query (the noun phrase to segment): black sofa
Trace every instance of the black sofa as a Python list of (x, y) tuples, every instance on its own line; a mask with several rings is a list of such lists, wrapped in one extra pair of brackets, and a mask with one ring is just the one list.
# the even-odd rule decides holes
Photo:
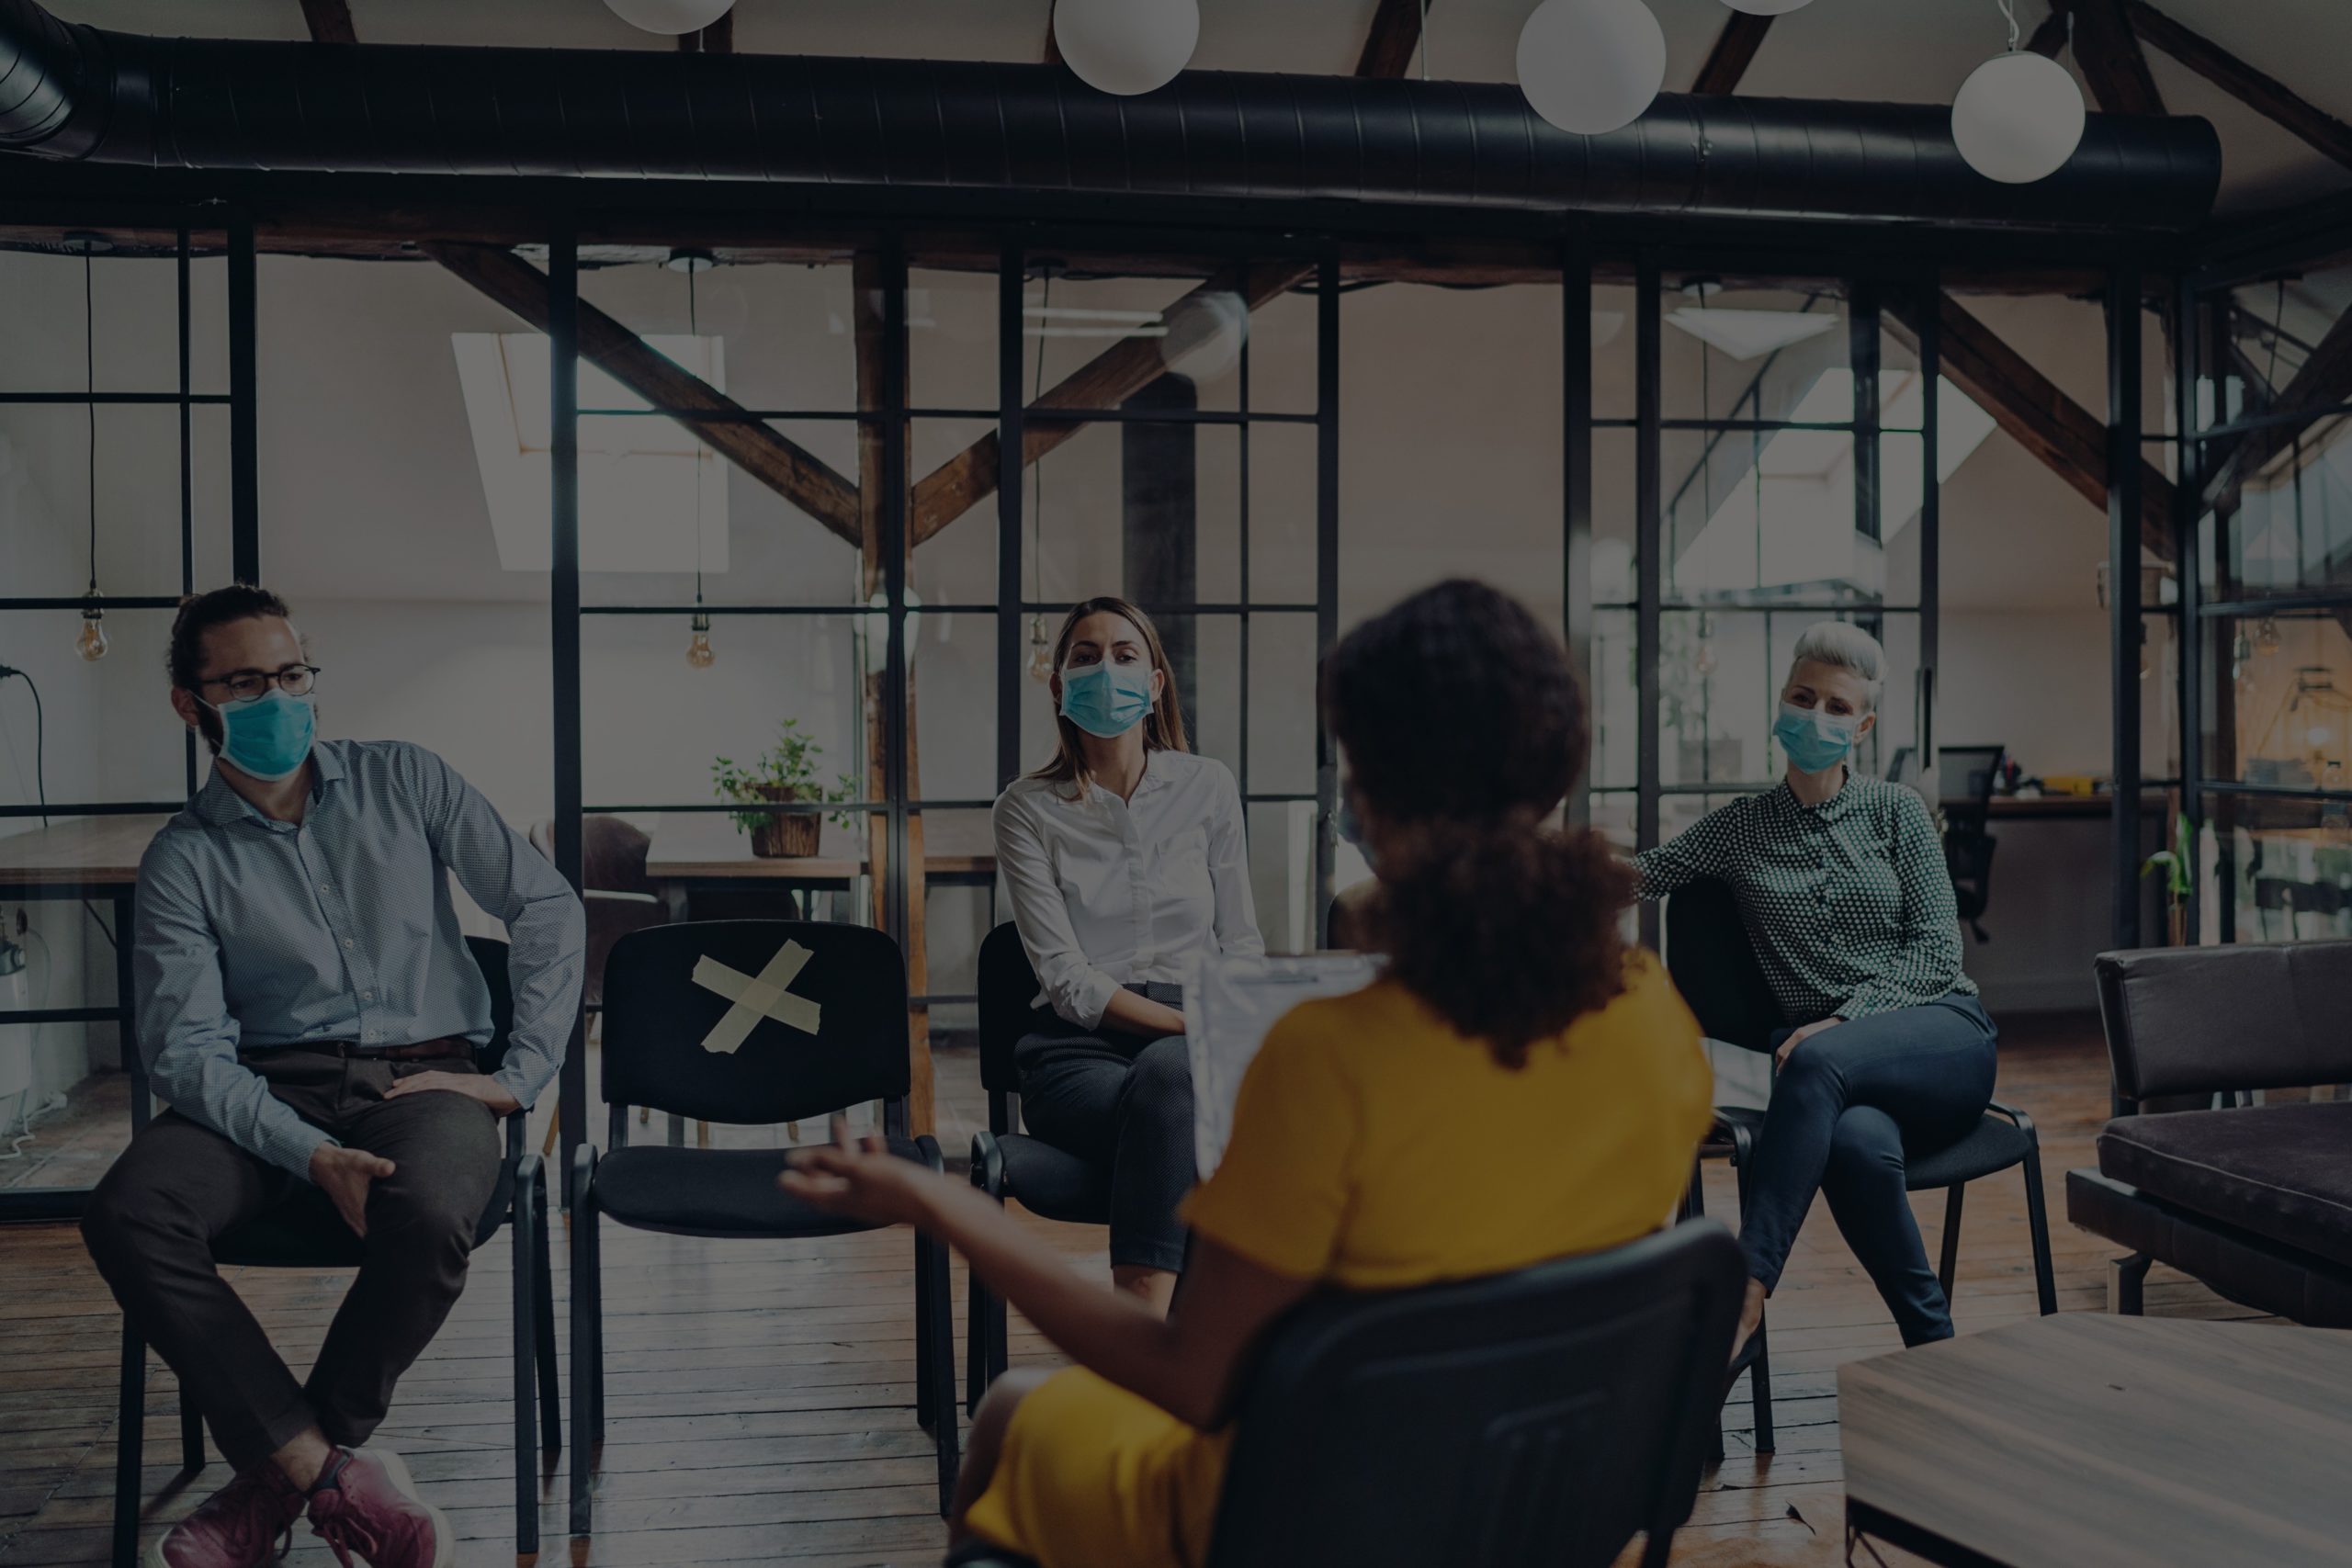
[[(2100, 1000), (2120, 1111), (2097, 1138), (2098, 1168), (2067, 1173), (2067, 1214), (2072, 1223), (2131, 1249), (2109, 1280), (2112, 1310), (2137, 1314), (2146, 1269), (2157, 1260), (2193, 1275), (2233, 1301), (2307, 1325), (2352, 1328), (2352, 1101), (2237, 1105), (2250, 1092), (2352, 1082), (2352, 941), (2115, 952), (2097, 959)], [(2166, 1110), (2185, 1100), (2199, 1109)]]

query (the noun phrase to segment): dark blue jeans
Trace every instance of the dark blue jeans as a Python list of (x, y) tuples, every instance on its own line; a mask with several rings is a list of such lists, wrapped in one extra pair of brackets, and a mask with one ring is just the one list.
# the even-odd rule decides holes
[(1836, 1224), (1890, 1308), (1907, 1347), (1951, 1337), (1948, 1302), (1928, 1260), (1906, 1196), (1905, 1146), (1926, 1153), (1947, 1145), (1972, 1131), (1993, 1096), (1996, 1029), (1975, 998), (1953, 994), (1931, 1004), (1877, 1014), (1835, 1025), (1797, 1045), (1779, 1070), (1750, 1164), (1740, 1236), (1753, 1277), (1773, 1288), (1817, 1190), (1826, 1195)]

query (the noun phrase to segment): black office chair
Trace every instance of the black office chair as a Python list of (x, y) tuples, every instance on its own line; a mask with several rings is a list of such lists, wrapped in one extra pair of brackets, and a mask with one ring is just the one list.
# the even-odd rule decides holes
[[(1784, 1026), (1749, 940), (1732, 888), (1720, 881), (1702, 878), (1670, 896), (1666, 912), (1668, 968), (1708, 1037), (1755, 1050), (1770, 1050), (1771, 1032)], [(1938, 1276), (1948, 1301), (1952, 1299), (1965, 1183), (2022, 1166), (2040, 1313), (2048, 1316), (2057, 1310), (2036, 1130), (2026, 1112), (1995, 1100), (1976, 1127), (1956, 1143), (1930, 1151), (1905, 1150), (1906, 1188), (1910, 1192), (1940, 1188), (1948, 1194)], [(1765, 1113), (1750, 1108), (1717, 1107), (1716, 1124), (1726, 1137), (1746, 1206), (1748, 1156)], [(1758, 1354), (1751, 1382), (1758, 1450), (1771, 1452), (1770, 1396), (1766, 1356)], [(1695, 1177), (1689, 1209), (1703, 1213)]]
[[(516, 1551), (527, 1554), (538, 1551), (538, 1455), (560, 1452), (561, 1441), (545, 1188), (540, 1156), (525, 1146), (528, 1108), (505, 1118), (506, 1149), (495, 1189), (477, 1227), (476, 1247), (483, 1247), (503, 1224), (512, 1226), (514, 1282), (513, 1329)], [(364, 1247), (320, 1189), (305, 1185), (288, 1202), (217, 1239), (211, 1252), (220, 1267), (307, 1269), (357, 1268), (365, 1259)], [(137, 1568), (145, 1400), (146, 1346), (135, 1329), (126, 1321), (122, 1352), (112, 1551), (113, 1568)], [(514, 1017), (506, 943), (500, 940), (470, 936), (467, 942), (492, 997), (492, 1037), (474, 1053), (481, 1071), (493, 1072), (504, 1058)], [(192, 1474), (207, 1464), (202, 1420), (182, 1392), (180, 1405), (183, 1465)], [(535, 1444), (531, 1412), (538, 1404), (539, 1427)]]
[(1980, 922), (1989, 902), (1990, 874), (1996, 841), (1989, 830), (1989, 807), (2007, 752), (2001, 745), (1942, 746), (1937, 751), (1940, 807), (1944, 821), (1944, 849), (1948, 872), (1953, 886), (1958, 918), (1967, 923), (1979, 944), (1990, 940)]
[(1949, 877), (1953, 888), (1957, 919), (1967, 924), (1979, 944), (1990, 940), (1980, 921), (1989, 903), (1990, 874), (1997, 840), (1981, 829), (1948, 825), (1943, 837), (1943, 847)]
[[(1040, 987), (1013, 924), (1007, 922), (995, 927), (982, 942), (978, 961), (980, 1077), (988, 1100), (989, 1129), (974, 1136), (970, 1166), (972, 1182), (1001, 1202), (1010, 1196), (1043, 1217), (1077, 1224), (1108, 1224), (1111, 1206), (1110, 1170), (1019, 1131), (1018, 1079), (1013, 1048), (1046, 1010), (1032, 1006)], [(967, 1408), (975, 1409), (989, 1382), (1007, 1368), (1009, 1329), (1004, 1303), (986, 1289), (976, 1271), (970, 1274), (967, 1297)]]
[[(1696, 1497), (1708, 1420), (1737, 1319), (1746, 1270), (1737, 1247), (1719, 1225), (1696, 1221), (1613, 1249), (1490, 1278), (1383, 1293), (1325, 1293), (1277, 1325), (1246, 1375), (1207, 1568), (1290, 1568), (1314, 1562), (1361, 1568), (1600, 1568), (1613, 1562), (1635, 1533), (1647, 1533), (1643, 1563), (1660, 1568)], [(963, 1568), (1025, 1568), (1025, 1559), (977, 1544), (949, 1559)]]
[[(582, 1145), (573, 1165), (571, 1237), (572, 1446), (570, 1529), (575, 1537), (592, 1533), (591, 1450), (605, 1436), (600, 1219), (666, 1234), (713, 1238), (790, 1239), (843, 1235), (880, 1227), (816, 1210), (777, 1188), (786, 1149), (723, 1150), (628, 1144), (629, 1106), (639, 1105), (688, 1118), (741, 1125), (814, 1122), (864, 1101), (883, 1100), (889, 1148), (899, 1156), (944, 1169), (934, 1138), (909, 1136), (907, 1098), (912, 1086), (906, 969), (899, 946), (886, 932), (850, 924), (760, 919), (670, 924), (630, 932), (616, 941), (605, 971), (601, 1089), (609, 1107), (608, 1151)], [(917, 1235), (915, 1258), (917, 1421), (934, 1435), (941, 1513), (951, 1499), (958, 1453), (947, 1252), (943, 1243)], [(767, 971), (789, 942), (808, 954), (775, 1007), (814, 1010), (813, 1032), (779, 1020), (752, 1001), (750, 1019), (709, 983), (735, 987)], [(746, 1030), (730, 1051), (704, 1043), (730, 1013)]]

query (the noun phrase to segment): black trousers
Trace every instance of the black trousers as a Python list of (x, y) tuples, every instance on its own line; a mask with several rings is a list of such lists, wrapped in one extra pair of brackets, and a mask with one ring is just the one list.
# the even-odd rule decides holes
[(295, 1195), (307, 1182), (175, 1112), (166, 1112), (138, 1134), (96, 1189), (81, 1224), (89, 1251), (131, 1323), (176, 1373), (233, 1468), (249, 1470), (314, 1423), (335, 1444), (362, 1446), (385, 1416), (398, 1380), (432, 1339), (462, 1291), (478, 1225), (495, 1189), (503, 1151), (497, 1116), (478, 1100), (447, 1091), (384, 1099), (396, 1079), (429, 1070), (472, 1072), (464, 1058), (401, 1063), (345, 1059), (334, 1052), (291, 1047), (245, 1058), (281, 1100), (344, 1143), (394, 1161), (396, 1173), (370, 1185), (364, 1263), (334, 1318), (307, 1382), (299, 1382), (243, 1300), (218, 1273), (209, 1247), (216, 1237)]
[[(1152, 1038), (1109, 1028), (1088, 1031), (1040, 1008), (1032, 1032), (1014, 1047), (1023, 1122), (1030, 1134), (1112, 1170), (1111, 1258), (1113, 1263), (1181, 1272), (1187, 1234), (1175, 1211), (1195, 1182), (1193, 1098), (1186, 1041), (1180, 1036)], [(1155, 1001), (1179, 1006), (1181, 987), (1157, 984), (1129, 987)]]
[(1836, 1224), (1891, 1310), (1907, 1347), (1952, 1337), (1948, 1303), (1924, 1247), (1906, 1193), (1905, 1145), (1933, 1151), (1966, 1134), (1982, 1116), (1994, 1092), (1996, 1028), (1975, 997), (1955, 994), (1930, 1004), (1867, 1016), (1813, 1035), (1792, 1051), (1777, 1076), (1753, 1157), (1740, 1235), (1755, 1279), (1773, 1287), (1817, 1190), (1826, 1196)]

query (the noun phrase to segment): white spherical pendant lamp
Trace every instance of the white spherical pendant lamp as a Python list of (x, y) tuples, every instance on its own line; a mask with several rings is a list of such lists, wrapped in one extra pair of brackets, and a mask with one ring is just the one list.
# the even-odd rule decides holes
[(2073, 76), (2054, 61), (2028, 51), (2013, 51), (1987, 61), (1968, 77), (1954, 100), (1951, 118), (1953, 138), (1965, 162), (1985, 177), (2007, 184), (2030, 183), (2046, 177), (2064, 164), (2080, 142), (2086, 119), (2081, 93)]
[(1057, 0), (1051, 22), (1055, 42), (1064, 61), (1082, 81), (1102, 92), (1121, 96), (1146, 94), (1165, 85), (1187, 66), (1199, 40), (1200, 20), (1197, 0)]
[(1615, 130), (1637, 118), (1656, 97), (1665, 77), (1666, 46), (1660, 24), (1642, 0), (1544, 0), (1528, 18), (1516, 50), (1518, 80), (1531, 106), (1547, 121), (1566, 131), (1591, 136)]
[(1796, 10), (1808, 4), (1810, 0), (1723, 0), (1725, 5), (1735, 10), (1752, 15), (1766, 16), (1778, 16)]
[(734, 0), (605, 0), (610, 9), (625, 22), (651, 33), (673, 36), (699, 31), (712, 24), (729, 10)]

